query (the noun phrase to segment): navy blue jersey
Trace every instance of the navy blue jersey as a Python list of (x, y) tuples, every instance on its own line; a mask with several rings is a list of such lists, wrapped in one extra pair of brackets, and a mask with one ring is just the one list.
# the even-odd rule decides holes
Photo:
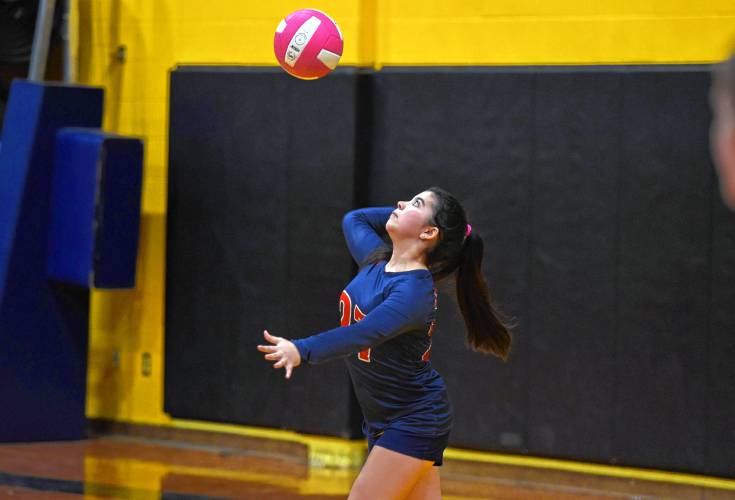
[[(386, 261), (363, 265), (358, 273), (341, 294), (339, 301), (340, 327), (294, 342), (304, 362), (315, 364), (338, 358), (346, 358), (354, 389), (365, 418), (363, 430), (374, 436), (389, 427), (413, 434), (435, 436), (448, 433), (451, 425), (451, 412), (444, 381), (430, 364), (431, 337), (434, 331), (437, 301), (437, 292), (430, 272), (424, 269), (399, 272), (385, 271)], [(343, 228), (347, 244), (354, 259), (360, 264), (384, 242), (380, 236), (393, 208), (365, 208), (350, 212), (344, 217)]]

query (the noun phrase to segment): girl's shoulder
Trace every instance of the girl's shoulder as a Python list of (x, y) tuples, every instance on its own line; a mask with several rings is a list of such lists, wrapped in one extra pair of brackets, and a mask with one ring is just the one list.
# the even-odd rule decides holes
[(385, 260), (378, 260), (374, 261), (368, 262), (359, 267), (358, 274), (365, 273), (369, 274), (378, 271), (382, 271), (384, 269), (386, 262)]
[(388, 283), (390, 289), (401, 289), (419, 297), (433, 291), (435, 287), (431, 273), (425, 269), (418, 269), (414, 270), (393, 272), (385, 271), (384, 264), (380, 271)]

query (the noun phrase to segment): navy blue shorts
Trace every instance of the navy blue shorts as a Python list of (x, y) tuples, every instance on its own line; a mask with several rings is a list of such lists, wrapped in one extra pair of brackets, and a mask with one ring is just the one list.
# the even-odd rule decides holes
[(368, 452), (372, 451), (372, 447), (376, 444), (384, 448), (406, 455), (423, 460), (429, 460), (434, 462), (433, 466), (441, 466), (443, 462), (443, 453), (448, 443), (449, 434), (434, 437), (428, 436), (422, 436), (406, 433), (399, 430), (387, 429), (384, 432), (376, 436), (372, 436), (368, 435)]

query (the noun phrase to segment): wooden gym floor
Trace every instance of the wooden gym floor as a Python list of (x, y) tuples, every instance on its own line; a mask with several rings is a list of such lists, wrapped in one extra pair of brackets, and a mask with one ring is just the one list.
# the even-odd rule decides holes
[[(0, 444), (0, 498), (37, 499), (106, 498), (145, 499), (187, 499), (200, 500), (223, 499), (344, 499), (358, 470), (339, 470), (308, 467), (304, 449), (277, 443), (264, 444), (263, 440), (210, 439), (189, 435), (185, 441), (179, 436), (157, 436), (128, 434), (97, 434), (84, 441), (11, 444)], [(735, 499), (735, 481), (722, 481), (719, 487), (677, 483), (673, 474), (671, 482), (645, 480), (557, 470), (446, 459), (441, 471), (444, 500), (473, 499), (537, 499), (542, 500), (591, 499)]]

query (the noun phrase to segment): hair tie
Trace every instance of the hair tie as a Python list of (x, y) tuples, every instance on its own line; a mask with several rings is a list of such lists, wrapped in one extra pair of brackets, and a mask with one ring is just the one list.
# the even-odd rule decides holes
[(469, 237), (472, 231), (472, 226), (469, 224), (467, 224), (465, 235), (465, 238)]

